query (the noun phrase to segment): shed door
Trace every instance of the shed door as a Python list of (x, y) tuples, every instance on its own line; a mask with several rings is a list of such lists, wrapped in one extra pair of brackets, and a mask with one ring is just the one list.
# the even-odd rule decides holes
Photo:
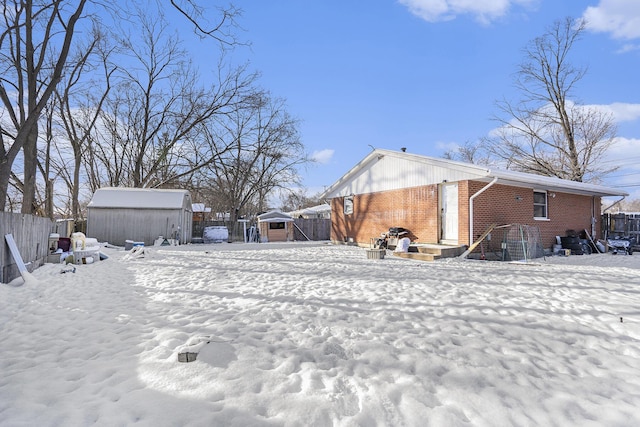
[(441, 242), (443, 243), (458, 244), (458, 184), (455, 183), (441, 185), (440, 205), (441, 209)]

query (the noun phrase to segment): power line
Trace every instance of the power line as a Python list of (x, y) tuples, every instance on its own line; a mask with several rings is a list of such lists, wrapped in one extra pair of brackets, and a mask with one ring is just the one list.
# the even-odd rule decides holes
[(600, 163), (605, 163), (603, 164), (612, 163), (619, 163), (623, 161), (626, 163), (626, 162), (636, 160), (640, 160), (640, 156), (633, 156), (631, 157), (625, 157), (621, 159), (602, 160)]
[(610, 187), (617, 188), (625, 188), (636, 187), (640, 187), (640, 184), (632, 184), (628, 185), (609, 185)]
[(607, 178), (614, 178), (630, 176), (636, 175), (640, 175), (640, 172), (634, 172), (630, 173), (615, 175), (607, 175)]

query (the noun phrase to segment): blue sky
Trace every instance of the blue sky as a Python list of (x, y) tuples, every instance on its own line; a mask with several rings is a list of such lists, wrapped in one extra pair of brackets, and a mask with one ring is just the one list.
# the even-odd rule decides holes
[(244, 1), (234, 3), (244, 11), (239, 23), (245, 29), (241, 37), (250, 42), (252, 47), (238, 49), (232, 54), (236, 59), (249, 61), (252, 68), (261, 72), (260, 84), (275, 96), (285, 98), (290, 113), (301, 120), (302, 139), (309, 153), (318, 161), (302, 173), (304, 185), (310, 195), (330, 185), (364, 157), (373, 147), (398, 150), (403, 147), (412, 152), (440, 158), (449, 148), (484, 137), (498, 125), (490, 118), (498, 112), (494, 102), (500, 99), (519, 99), (512, 84), (517, 65), (523, 59), (522, 50), (530, 40), (543, 34), (553, 22), (568, 17), (588, 19), (588, 30), (572, 52), (572, 64), (588, 67), (588, 72), (575, 91), (577, 102), (611, 109), (618, 123), (618, 138), (608, 161), (620, 162), (625, 168), (610, 177), (605, 184), (625, 187), (632, 197), (640, 198), (640, 94), (637, 75), (640, 68), (640, 1), (634, 0), (374, 0), (366, 2), (340, 0), (304, 1), (298, 0)]

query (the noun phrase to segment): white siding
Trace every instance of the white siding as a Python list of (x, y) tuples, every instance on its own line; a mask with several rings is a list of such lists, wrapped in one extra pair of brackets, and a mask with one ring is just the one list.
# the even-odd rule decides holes
[(476, 173), (471, 173), (425, 162), (409, 161), (400, 157), (385, 155), (381, 158), (373, 160), (369, 165), (355, 172), (333, 196), (346, 196), (352, 194), (362, 194), (406, 188), (441, 183), (445, 181), (452, 182), (482, 178)]

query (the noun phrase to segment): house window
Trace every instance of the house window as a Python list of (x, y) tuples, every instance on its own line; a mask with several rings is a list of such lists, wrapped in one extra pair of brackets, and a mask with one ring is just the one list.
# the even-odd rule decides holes
[(543, 191), (534, 191), (533, 195), (534, 197), (533, 211), (534, 213), (534, 219), (548, 219), (547, 198), (547, 193)]
[(283, 222), (273, 222), (269, 223), (269, 229), (271, 230), (284, 229), (285, 227), (285, 223)]
[(353, 196), (349, 196), (344, 198), (344, 214), (347, 215), (353, 214)]

